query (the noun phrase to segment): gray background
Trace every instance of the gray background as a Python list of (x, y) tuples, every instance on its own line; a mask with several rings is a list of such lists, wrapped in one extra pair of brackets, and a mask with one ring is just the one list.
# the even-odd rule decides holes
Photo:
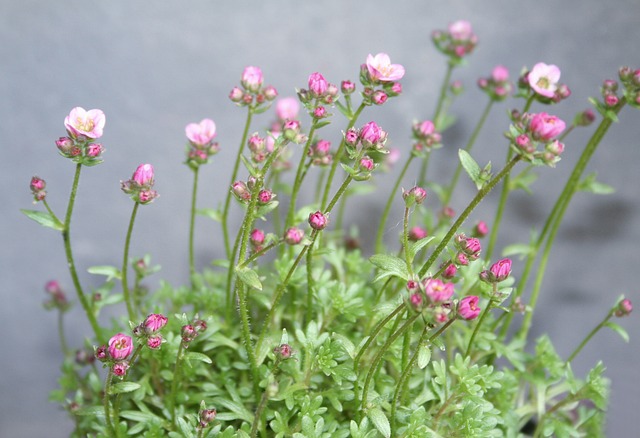
[[(186, 245), (191, 174), (183, 164), (184, 125), (208, 116), (217, 122), (221, 152), (202, 172), (200, 206), (212, 207), (223, 198), (244, 121), (244, 112), (226, 99), (245, 65), (259, 65), (281, 96), (292, 95), (295, 87), (304, 87), (309, 73), (320, 70), (331, 82), (357, 78), (358, 68), (368, 53), (386, 52), (406, 67), (404, 94), (381, 107), (369, 108), (360, 121), (376, 120), (390, 134), (390, 145), (408, 151), (410, 121), (430, 117), (444, 72), (444, 59), (430, 44), (430, 32), (460, 18), (470, 20), (481, 42), (466, 68), (457, 69), (453, 77), (466, 83), (467, 93), (452, 106), (459, 121), (445, 137), (445, 147), (432, 159), (431, 176), (441, 182), (455, 167), (456, 149), (463, 146), (486, 101), (474, 83), (501, 62), (514, 73), (541, 60), (562, 67), (562, 81), (572, 88), (572, 99), (548, 110), (567, 119), (588, 106), (587, 97), (597, 95), (602, 78), (615, 77), (619, 65), (640, 66), (638, 54), (640, 5), (637, 1), (407, 1), (248, 2), (192, 1), (186, 2), (1, 0), (0, 5), (0, 182), (0, 269), (2, 305), (0, 311), (0, 437), (34, 436), (67, 437), (73, 424), (57, 406), (47, 402), (47, 393), (55, 387), (61, 357), (55, 332), (55, 314), (42, 311), (43, 283), (56, 277), (72, 295), (60, 236), (22, 217), (18, 208), (31, 208), (28, 180), (34, 174), (47, 179), (50, 204), (62, 216), (74, 166), (57, 155), (53, 141), (64, 132), (62, 120), (72, 107), (101, 108), (107, 114), (105, 164), (83, 171), (73, 230), (74, 249), (85, 287), (99, 285), (99, 279), (83, 272), (91, 265), (118, 264), (132, 202), (119, 191), (119, 180), (128, 178), (140, 162), (154, 163), (161, 198), (139, 213), (131, 254), (150, 253), (163, 268), (162, 276), (175, 285), (187, 282)], [(619, 189), (607, 197), (579, 194), (573, 202), (554, 249), (535, 321), (534, 334), (549, 333), (565, 358), (621, 293), (637, 301), (637, 275), (640, 210), (638, 206), (639, 112), (626, 108), (595, 156), (590, 169), (598, 171), (601, 180)], [(613, 379), (608, 436), (625, 437), (637, 431), (639, 337), (637, 313), (621, 323), (632, 335), (628, 345), (610, 331), (600, 333), (575, 361), (573, 370), (580, 376), (601, 357), (606, 361), (607, 375)], [(517, 193), (510, 204), (501, 244), (527, 240), (529, 229), (543, 220), (593, 127), (571, 134), (563, 160), (556, 169), (542, 169), (535, 196)], [(507, 107), (523, 105), (512, 101), (495, 109), (473, 155), (500, 164), (504, 156)], [(219, 255), (222, 242), (217, 224), (199, 219), (197, 249), (199, 268)], [(349, 225), (380, 215), (381, 205), (374, 198), (388, 196), (389, 180), (380, 179), (378, 196), (370, 196), (346, 218)], [(77, 304), (66, 327), (71, 346), (79, 346), (88, 328)], [(461, 210), (473, 193), (471, 184), (463, 180), (453, 207)], [(472, 219), (490, 219), (496, 195)], [(334, 141), (345, 123), (339, 120), (324, 131)], [(257, 117), (254, 129), (266, 128), (271, 116)], [(392, 228), (387, 237), (391, 243), (399, 231)]]

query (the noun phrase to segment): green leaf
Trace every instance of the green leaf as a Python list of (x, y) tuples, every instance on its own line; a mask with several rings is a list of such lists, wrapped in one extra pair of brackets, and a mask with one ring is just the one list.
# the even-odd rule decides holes
[(481, 178), (481, 170), (479, 166), (475, 160), (471, 156), (466, 150), (460, 149), (458, 153), (460, 161), (463, 167), (471, 179), (479, 190), (481, 189), (484, 182), (483, 178)]
[(629, 336), (626, 330), (622, 327), (616, 323), (609, 321), (604, 325), (610, 328), (620, 335), (620, 336), (624, 341), (628, 343), (629, 341)]
[(190, 360), (188, 361), (195, 360), (196, 360), (210, 364), (212, 363), (212, 361), (210, 357), (202, 353), (196, 352), (187, 352), (185, 355), (185, 359)]
[(107, 281), (114, 279), (114, 278), (120, 280), (121, 278), (121, 274), (120, 270), (113, 266), (103, 265), (99, 266), (93, 266), (88, 268), (87, 271), (92, 274), (99, 275), (103, 275), (107, 277)]
[(390, 424), (388, 419), (382, 410), (378, 408), (373, 408), (368, 411), (367, 415), (377, 429), (384, 437), (389, 438), (391, 435), (391, 431)]
[(80, 416), (96, 416), (103, 417), (105, 416), (104, 407), (102, 406), (88, 406), (90, 407), (85, 407), (81, 408), (76, 411), (75, 410), (75, 415)]
[(44, 226), (60, 231), (64, 230), (64, 224), (51, 215), (50, 213), (33, 210), (29, 210), (21, 209), (20, 211), (28, 217), (33, 220)]
[(596, 180), (597, 173), (593, 172), (588, 175), (581, 181), (579, 183), (576, 189), (577, 191), (581, 191), (590, 192), (596, 194), (610, 194), (615, 192), (614, 188), (606, 184), (600, 182)]
[(132, 392), (140, 388), (140, 384), (133, 382), (121, 382), (111, 386), (109, 389), (109, 394), (115, 394)]
[(527, 244), (513, 244), (507, 246), (503, 249), (502, 254), (505, 257), (516, 255), (520, 255), (520, 260), (529, 255), (533, 255), (534, 249), (531, 245)]
[(236, 273), (239, 279), (244, 283), (249, 286), (262, 291), (262, 284), (257, 273), (249, 267), (243, 267), (241, 268), (236, 268)]
[(217, 222), (221, 222), (222, 218), (221, 212), (219, 210), (211, 208), (201, 208), (203, 209), (198, 209), (196, 210), (196, 214), (204, 216), (209, 218)]
[(134, 410), (125, 410), (120, 413), (120, 416), (125, 418), (131, 420), (138, 422), (162, 422), (161, 418), (150, 412), (146, 412)]
[(418, 366), (420, 369), (424, 369), (429, 363), (431, 359), (431, 349), (429, 345), (425, 344), (419, 347), (417, 362)]
[(410, 260), (413, 260), (416, 254), (436, 237), (434, 236), (430, 236), (421, 239), (417, 241), (409, 243), (408, 252)]
[(381, 270), (374, 281), (380, 280), (389, 276), (397, 276), (407, 281), (409, 275), (405, 261), (397, 257), (386, 254), (377, 254), (370, 257), (369, 261)]

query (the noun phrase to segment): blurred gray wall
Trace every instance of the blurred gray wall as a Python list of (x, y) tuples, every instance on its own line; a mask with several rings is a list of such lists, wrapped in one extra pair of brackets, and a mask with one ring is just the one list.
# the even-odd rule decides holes
[[(83, 171), (73, 228), (74, 250), (85, 287), (98, 286), (100, 279), (85, 273), (86, 267), (102, 264), (118, 264), (132, 202), (119, 191), (119, 180), (128, 179), (138, 163), (154, 163), (161, 198), (139, 212), (131, 254), (149, 253), (163, 267), (162, 276), (175, 285), (187, 282), (186, 245), (191, 174), (183, 162), (185, 124), (208, 116), (217, 122), (221, 152), (202, 172), (200, 206), (213, 207), (224, 197), (245, 114), (226, 99), (245, 65), (258, 65), (282, 96), (293, 95), (296, 87), (305, 87), (309, 73), (320, 70), (330, 82), (358, 78), (358, 68), (368, 53), (386, 52), (405, 67), (404, 94), (381, 107), (369, 108), (360, 121), (376, 120), (390, 135), (390, 145), (408, 153), (411, 120), (430, 118), (444, 71), (444, 59), (430, 44), (430, 32), (458, 19), (471, 20), (480, 42), (467, 67), (455, 70), (454, 79), (462, 80), (468, 91), (452, 108), (459, 121), (445, 137), (445, 147), (431, 158), (431, 177), (442, 182), (456, 165), (456, 149), (463, 147), (486, 101), (474, 82), (502, 63), (514, 73), (541, 60), (562, 67), (562, 81), (570, 86), (574, 96), (548, 111), (567, 119), (588, 106), (587, 97), (597, 95), (602, 79), (614, 77), (620, 64), (639, 68), (640, 2), (584, 0), (522, 2), (496, 1), (279, 1), (112, 1), (106, 2), (25, 0), (0, 3), (0, 205), (0, 273), (2, 304), (0, 311), (0, 437), (67, 437), (73, 424), (57, 406), (47, 402), (47, 393), (55, 387), (61, 357), (55, 332), (55, 314), (42, 311), (43, 283), (55, 277), (72, 293), (60, 236), (20, 216), (19, 208), (32, 208), (28, 186), (32, 174), (47, 179), (50, 204), (59, 213), (65, 207), (74, 165), (58, 156), (53, 140), (64, 134), (63, 119), (72, 107), (101, 108), (107, 114), (105, 164)], [(576, 195), (554, 248), (532, 334), (549, 333), (565, 358), (621, 293), (639, 302), (635, 272), (639, 258), (640, 210), (638, 205), (640, 113), (626, 108), (596, 153), (589, 170), (597, 170), (599, 179), (619, 189), (607, 197)], [(626, 345), (612, 332), (601, 332), (574, 362), (574, 372), (581, 375), (603, 357), (613, 380), (608, 435), (621, 438), (635, 434), (640, 385), (636, 375), (639, 353), (638, 319), (636, 314), (622, 322), (632, 336)], [(513, 194), (505, 221), (502, 244), (528, 240), (529, 229), (543, 221), (593, 127), (571, 134), (564, 157), (556, 169), (542, 169), (536, 195)], [(521, 103), (512, 101), (496, 107), (473, 153), (498, 167), (505, 153), (506, 110)], [(198, 222), (197, 257), (200, 268), (222, 253), (219, 225), (201, 218)], [(392, 179), (380, 179), (376, 196), (369, 196), (347, 216), (347, 224), (367, 224), (366, 217), (379, 217), (382, 206), (374, 199), (387, 196)], [(77, 304), (66, 327), (71, 346), (79, 346), (88, 327)], [(464, 180), (453, 207), (461, 210), (474, 192), (470, 183)], [(495, 193), (472, 219), (491, 219)], [(335, 140), (344, 123), (337, 120), (322, 133)], [(271, 114), (256, 118), (255, 130), (267, 127)], [(392, 242), (398, 230), (391, 230), (387, 237)], [(411, 186), (414, 177), (408, 176), (404, 185)]]

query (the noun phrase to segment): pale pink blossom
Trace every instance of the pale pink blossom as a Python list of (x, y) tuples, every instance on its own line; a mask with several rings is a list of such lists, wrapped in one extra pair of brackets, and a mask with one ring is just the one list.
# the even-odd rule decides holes
[(71, 136), (84, 136), (88, 138), (96, 139), (102, 136), (106, 120), (105, 115), (102, 110), (96, 109), (92, 109), (88, 111), (81, 107), (74, 107), (64, 121), (65, 126)]
[(450, 35), (453, 40), (462, 41), (470, 40), (475, 37), (470, 22), (463, 20), (459, 20), (452, 23), (448, 26), (448, 30)]
[(547, 141), (559, 135), (564, 131), (566, 126), (565, 122), (556, 116), (541, 112), (533, 115), (530, 122), (529, 128), (536, 139)]
[(119, 333), (110, 338), (108, 342), (108, 351), (111, 358), (115, 360), (122, 360), (127, 358), (131, 353), (133, 349), (133, 345), (132, 338), (129, 336)]
[(399, 80), (404, 76), (405, 70), (403, 66), (399, 64), (391, 64), (389, 55), (385, 53), (379, 53), (374, 56), (370, 54), (367, 56), (366, 65), (369, 74), (372, 79), (382, 82), (391, 82)]
[(278, 100), (275, 109), (277, 117), (281, 120), (289, 120), (296, 119), (299, 113), (300, 105), (298, 99), (291, 97), (286, 97)]
[(478, 296), (467, 296), (460, 300), (457, 310), (459, 315), (463, 318), (467, 320), (471, 320), (476, 318), (479, 314), (481, 310), (478, 306), (479, 298)]
[(558, 87), (558, 83), (561, 73), (560, 69), (555, 65), (548, 65), (542, 62), (534, 65), (528, 75), (528, 81), (531, 88), (539, 95), (550, 98), (554, 97), (556, 91)]
[(495, 66), (492, 72), (492, 79), (496, 82), (504, 82), (509, 80), (509, 72), (507, 68), (501, 65)]
[(425, 283), (425, 292), (428, 297), (434, 302), (444, 302), (450, 299), (454, 292), (454, 287), (453, 283), (445, 283), (438, 279), (428, 278)]
[(137, 167), (131, 179), (140, 186), (143, 187), (149, 187), (153, 185), (154, 181), (154, 170), (152, 164), (142, 164)]
[(263, 73), (259, 67), (251, 66), (247, 66), (244, 70), (242, 76), (241, 82), (244, 87), (249, 90), (254, 92), (259, 89), (263, 82)]
[(198, 146), (206, 146), (212, 141), (216, 134), (216, 126), (213, 120), (206, 118), (198, 123), (191, 123), (186, 126), (185, 131), (186, 135), (190, 142)]

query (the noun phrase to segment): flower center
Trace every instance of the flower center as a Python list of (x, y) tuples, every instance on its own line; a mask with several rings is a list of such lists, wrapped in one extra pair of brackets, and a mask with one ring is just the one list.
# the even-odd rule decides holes
[(76, 120), (76, 127), (80, 130), (87, 132), (91, 132), (94, 128), (95, 125), (93, 120), (91, 119), (82, 119), (81, 117), (77, 117)]
[(540, 77), (536, 83), (537, 86), (544, 89), (549, 89), (550, 87), (550, 83), (547, 77)]

